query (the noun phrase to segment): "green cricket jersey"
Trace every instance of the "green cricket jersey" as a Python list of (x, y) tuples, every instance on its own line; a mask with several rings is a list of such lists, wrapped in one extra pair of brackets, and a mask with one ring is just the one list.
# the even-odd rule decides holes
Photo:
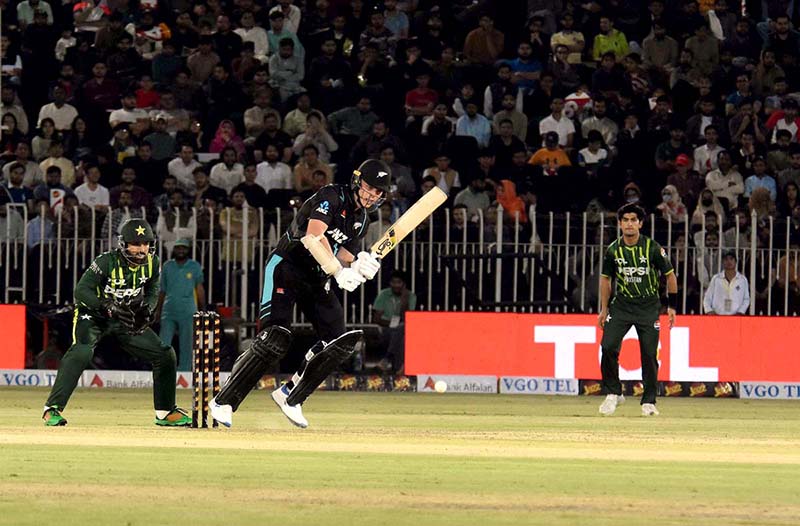
[(159, 258), (155, 255), (148, 255), (146, 262), (138, 266), (131, 266), (119, 250), (111, 250), (96, 257), (89, 267), (84, 273), (77, 284), (74, 295), (77, 307), (96, 312), (100, 311), (102, 300), (113, 297), (117, 301), (135, 298), (141, 295), (151, 311), (156, 308), (159, 292)]
[(615, 278), (616, 283), (614, 295), (614, 299), (637, 300), (650, 300), (659, 296), (659, 275), (668, 275), (674, 271), (666, 252), (657, 242), (641, 234), (637, 243), (632, 246), (625, 245), (623, 238), (619, 238), (610, 244), (604, 257), (601, 274), (606, 277)]

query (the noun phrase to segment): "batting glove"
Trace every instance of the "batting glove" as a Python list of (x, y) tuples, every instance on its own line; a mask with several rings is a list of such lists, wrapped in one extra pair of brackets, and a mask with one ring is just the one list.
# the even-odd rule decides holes
[(357, 255), (357, 259), (350, 265), (350, 268), (355, 270), (362, 276), (368, 280), (370, 280), (374, 278), (380, 269), (380, 263), (378, 259), (366, 251), (362, 251)]
[(339, 287), (344, 290), (351, 292), (355, 290), (360, 284), (365, 282), (367, 280), (358, 272), (351, 268), (342, 268), (336, 272), (334, 276)]

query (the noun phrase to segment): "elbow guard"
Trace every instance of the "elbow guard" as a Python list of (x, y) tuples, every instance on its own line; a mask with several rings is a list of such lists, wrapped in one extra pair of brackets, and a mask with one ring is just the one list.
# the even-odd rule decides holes
[(307, 235), (300, 240), (304, 247), (305, 247), (327, 275), (333, 275), (341, 269), (342, 265), (334, 255), (322, 243), (319, 236)]

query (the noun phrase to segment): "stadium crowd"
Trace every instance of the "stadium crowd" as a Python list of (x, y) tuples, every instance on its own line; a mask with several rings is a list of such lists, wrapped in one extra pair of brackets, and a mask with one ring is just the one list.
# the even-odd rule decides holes
[[(380, 158), (392, 167), (396, 189), (380, 214), (390, 221), (435, 185), (451, 195), (450, 239), (476, 238), (479, 213), (492, 222), (501, 203), (509, 240), (515, 227), (532, 234), (527, 211), (589, 213), (590, 225), (625, 202), (638, 202), (657, 216), (661, 243), (716, 248), (736, 246), (736, 223), (742, 245), (769, 246), (768, 218), (776, 218), (774, 238), (800, 244), (799, 50), (798, 4), (790, 1), (676, 0), (503, 0), (275, 0), (111, 0), (52, 3), (28, 0), (2, 3), (1, 202), (24, 204), (29, 212), (28, 245), (34, 248), (42, 236), (54, 236), (53, 219), (60, 213), (67, 237), (75, 208), (84, 219), (93, 212), (104, 235), (113, 234), (125, 218), (143, 213), (155, 223), (160, 238), (225, 236), (227, 228), (241, 236), (244, 206), (289, 211), (325, 183), (349, 181), (351, 170), (366, 158)], [(793, 306), (800, 300), (796, 266), (784, 255), (774, 295), (789, 287)], [(17, 211), (0, 207), (0, 236), (22, 237), (25, 226)], [(719, 270), (712, 260), (691, 279), (707, 281)], [(261, 226), (249, 215), (250, 237), (277, 219), (269, 213)], [(673, 239), (664, 240), (664, 223), (672, 222)], [(687, 240), (681, 225), (689, 222), (692, 233)], [(449, 235), (438, 227), (437, 240)], [(761, 293), (774, 284), (759, 283)]]

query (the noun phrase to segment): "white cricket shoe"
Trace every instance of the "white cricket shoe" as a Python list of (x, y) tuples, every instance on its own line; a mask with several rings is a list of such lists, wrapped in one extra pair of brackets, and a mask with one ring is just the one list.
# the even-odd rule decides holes
[(656, 407), (656, 405), (652, 403), (644, 403), (641, 407), (643, 417), (644, 416), (656, 416), (660, 414)]
[(280, 408), (283, 413), (290, 421), (294, 425), (301, 428), (308, 428), (308, 422), (303, 415), (301, 405), (289, 405), (286, 401), (289, 394), (289, 391), (286, 385), (285, 385), (272, 392), (271, 396), (276, 405)]
[(212, 418), (226, 427), (232, 427), (232, 413), (233, 413), (231, 405), (225, 404), (218, 404), (215, 398), (212, 398), (209, 403), (209, 408)]
[(603, 402), (599, 408), (599, 412), (605, 416), (609, 416), (613, 415), (618, 405), (624, 404), (625, 400), (624, 395), (620, 395), (608, 394)]

